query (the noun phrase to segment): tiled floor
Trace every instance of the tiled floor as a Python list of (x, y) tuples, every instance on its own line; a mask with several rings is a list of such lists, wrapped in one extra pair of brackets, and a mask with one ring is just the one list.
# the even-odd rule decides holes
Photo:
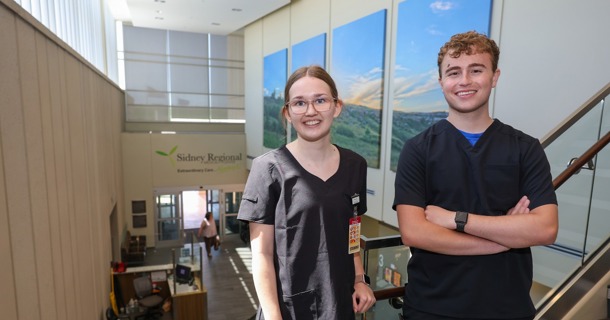
[[(255, 314), (258, 303), (253, 283), (251, 271), (251, 256), (249, 247), (235, 235), (229, 235), (224, 237), (221, 245), (218, 251), (213, 251), (211, 259), (207, 257), (203, 242), (203, 268), (202, 277), (203, 283), (207, 290), (208, 320), (248, 320)], [(168, 256), (171, 249), (159, 249), (147, 251), (146, 264), (168, 263), (160, 261)]]

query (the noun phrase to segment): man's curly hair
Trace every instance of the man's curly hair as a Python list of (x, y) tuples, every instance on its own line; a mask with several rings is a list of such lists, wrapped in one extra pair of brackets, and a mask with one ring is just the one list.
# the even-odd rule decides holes
[(462, 33), (456, 34), (451, 37), (449, 41), (444, 44), (440, 49), (437, 62), (438, 66), (439, 78), (441, 78), (441, 64), (444, 57), (448, 54), (453, 58), (457, 58), (462, 54), (469, 55), (479, 53), (490, 53), (492, 64), (492, 71), (495, 72), (497, 68), (499, 59), (500, 51), (494, 40), (490, 39), (484, 34), (479, 33), (475, 31), (469, 31)]

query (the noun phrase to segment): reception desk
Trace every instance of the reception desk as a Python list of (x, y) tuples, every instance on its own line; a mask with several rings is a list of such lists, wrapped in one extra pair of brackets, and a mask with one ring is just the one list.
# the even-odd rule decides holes
[(174, 283), (173, 275), (168, 278), (168, 284), (171, 294), (173, 302), (172, 307), (174, 319), (187, 320), (207, 320), (207, 291), (205, 287), (201, 282), (200, 276), (196, 275), (194, 278), (193, 285), (185, 284), (180, 284)]
[[(133, 282), (135, 278), (143, 276), (149, 276), (150, 278), (151, 273), (163, 272), (165, 275), (173, 269), (171, 264), (166, 265), (144, 266), (127, 268), (125, 272), (115, 272), (113, 276), (117, 279), (115, 288), (116, 292), (117, 300), (119, 307), (128, 305), (129, 301), (137, 298), (134, 287)], [(171, 295), (166, 279), (162, 281), (153, 281), (161, 290), (158, 294), (165, 299)], [(121, 301), (117, 299), (123, 298)]]
[[(135, 299), (136, 295), (133, 285), (133, 280), (138, 277), (145, 276), (151, 277), (152, 280), (161, 290), (158, 294), (165, 299), (171, 296), (173, 319), (178, 320), (207, 320), (207, 291), (201, 280), (201, 271), (197, 263), (191, 264), (187, 262), (180, 261), (180, 264), (184, 264), (190, 266), (194, 280), (192, 285), (175, 283), (173, 273), (174, 269), (172, 264), (168, 264), (127, 268), (125, 272), (119, 273), (113, 273), (117, 280), (117, 288), (120, 292), (123, 300), (122, 305), (127, 305), (130, 299)], [(117, 301), (120, 306), (121, 301)]]

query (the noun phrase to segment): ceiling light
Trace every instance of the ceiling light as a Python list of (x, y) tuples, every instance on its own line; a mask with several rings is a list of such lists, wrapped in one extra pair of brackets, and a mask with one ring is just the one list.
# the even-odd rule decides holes
[(156, 16), (155, 19), (158, 20), (164, 20), (164, 18), (162, 17)]
[(157, 15), (158, 14), (162, 14), (162, 11), (160, 10), (156, 10)]
[(222, 25), (221, 24), (217, 22), (212, 22), (211, 25), (218, 26)]
[(236, 12), (240, 12), (243, 10), (239, 8), (232, 8), (232, 11)]

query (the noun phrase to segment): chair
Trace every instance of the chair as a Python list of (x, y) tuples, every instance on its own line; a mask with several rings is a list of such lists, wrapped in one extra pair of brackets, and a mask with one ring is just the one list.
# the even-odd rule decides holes
[(163, 303), (163, 299), (160, 295), (153, 294), (153, 288), (151, 280), (146, 276), (135, 278), (133, 282), (136, 295), (137, 296), (139, 305), (146, 308), (146, 319), (152, 318), (154, 319), (158, 318), (162, 316), (163, 312), (161, 308)]
[(115, 314), (113, 309), (111, 308), (113, 307), (108, 307), (106, 310), (106, 319), (109, 320), (117, 320), (118, 318), (116, 314)]

